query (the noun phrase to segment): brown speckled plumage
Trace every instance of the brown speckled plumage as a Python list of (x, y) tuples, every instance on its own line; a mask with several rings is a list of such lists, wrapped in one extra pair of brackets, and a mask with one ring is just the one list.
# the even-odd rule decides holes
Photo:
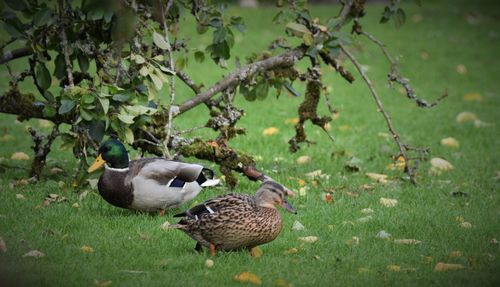
[(236, 250), (244, 248), (250, 249), (254, 247), (274, 240), (279, 234), (282, 228), (282, 219), (280, 213), (273, 205), (279, 204), (291, 212), (295, 212), (285, 199), (289, 195), (294, 195), (291, 191), (274, 182), (264, 182), (254, 196), (239, 194), (228, 194), (214, 198), (196, 206), (176, 216), (183, 216), (179, 223), (172, 226), (183, 231), (203, 246), (210, 247), (211, 243), (217, 250)]

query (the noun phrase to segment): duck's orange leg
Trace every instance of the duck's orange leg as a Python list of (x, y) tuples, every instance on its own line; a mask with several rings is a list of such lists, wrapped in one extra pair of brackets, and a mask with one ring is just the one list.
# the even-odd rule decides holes
[(214, 244), (210, 243), (209, 247), (210, 253), (211, 256), (215, 256), (216, 255), (216, 251), (215, 246)]

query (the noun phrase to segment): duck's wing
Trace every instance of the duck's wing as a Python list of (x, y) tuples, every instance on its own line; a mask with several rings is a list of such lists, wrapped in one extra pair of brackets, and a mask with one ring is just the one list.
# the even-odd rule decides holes
[(225, 208), (237, 208), (241, 210), (244, 209), (255, 209), (256, 205), (253, 197), (243, 194), (239, 194), (232, 193), (224, 195), (206, 201), (191, 208), (185, 212), (174, 215), (174, 217), (189, 217), (194, 219), (198, 219), (201, 215), (209, 213), (216, 213)]
[(191, 182), (195, 181), (203, 170), (203, 166), (199, 165), (167, 160), (162, 158), (149, 158), (145, 159), (142, 159), (131, 161), (129, 165), (129, 172), (128, 179), (131, 180), (137, 176), (157, 181), (160, 185), (165, 185), (173, 179), (176, 178), (185, 182)]

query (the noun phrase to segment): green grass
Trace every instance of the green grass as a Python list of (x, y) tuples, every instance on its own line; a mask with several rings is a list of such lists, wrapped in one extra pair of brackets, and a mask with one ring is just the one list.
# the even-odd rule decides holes
[[(57, 143), (48, 160), (48, 169), (58, 165), (65, 173), (55, 175), (45, 172), (47, 180), (33, 185), (8, 186), (19, 179), (26, 178), (29, 162), (10, 161), (12, 152), (23, 151), (32, 155), (30, 138), (25, 129), (27, 125), (38, 127), (38, 122), (16, 123), (14, 116), (0, 115), (0, 137), (10, 134), (15, 139), (0, 142), (0, 235), (6, 243), (8, 252), (0, 253), (0, 281), (7, 285), (26, 286), (93, 286), (95, 281), (112, 281), (112, 286), (235, 286), (232, 276), (244, 271), (253, 272), (261, 278), (264, 286), (271, 286), (276, 279), (282, 278), (295, 286), (496, 286), (500, 283), (500, 246), (490, 241), (500, 239), (500, 206), (499, 183), (494, 177), (500, 169), (500, 93), (498, 50), (500, 42), (500, 11), (494, 1), (469, 2), (433, 1), (420, 7), (408, 6), (408, 22), (400, 29), (377, 24), (383, 6), (369, 6), (364, 28), (385, 42), (392, 53), (401, 55), (401, 71), (410, 79), (419, 96), (432, 101), (447, 89), (450, 96), (434, 109), (419, 109), (401, 93), (386, 87), (386, 75), (388, 67), (378, 48), (359, 38), (355, 54), (361, 63), (369, 65), (368, 71), (404, 140), (413, 144), (430, 146), (432, 156), (445, 158), (456, 168), (439, 176), (428, 175), (429, 163), (424, 162), (419, 170), (419, 185), (415, 187), (397, 179), (401, 173), (385, 170), (391, 159), (379, 151), (394, 144), (378, 135), (387, 129), (366, 87), (357, 75), (355, 84), (349, 85), (333, 71), (325, 69), (324, 80), (333, 89), (332, 100), (342, 116), (331, 124), (336, 143), (331, 143), (323, 133), (308, 125), (307, 132), (319, 144), (303, 148), (296, 154), (288, 154), (286, 141), (293, 135), (293, 127), (285, 123), (285, 119), (295, 117), (300, 98), (268, 98), (266, 102), (237, 102), (248, 112), (238, 125), (247, 128), (248, 135), (234, 140), (234, 147), (263, 158), (258, 166), (295, 191), (299, 189), (298, 179), (305, 179), (309, 188), (306, 195), (289, 200), (299, 211), (298, 215), (284, 214), (284, 229), (276, 240), (261, 247), (265, 255), (256, 260), (245, 253), (220, 253), (214, 258), (215, 266), (209, 269), (203, 265), (209, 253), (195, 254), (193, 241), (177, 230), (165, 231), (159, 228), (164, 221), (175, 222), (171, 214), (161, 217), (122, 210), (108, 205), (93, 191), (82, 199), (63, 184), (70, 181), (76, 164), (69, 151), (59, 152)], [(274, 11), (268, 8), (245, 10), (231, 8), (230, 12), (245, 15), (249, 33), (237, 37), (235, 54), (243, 56), (264, 49), (282, 28), (269, 23)], [(191, 58), (190, 67), (197, 82), (213, 83), (222, 76), (207, 62), (200, 66)], [(362, 172), (348, 173), (343, 167), (346, 157), (333, 157), (340, 151), (346, 151), (363, 160)], [(454, 119), (461, 111), (470, 111), (493, 126), (477, 128), (470, 123), (458, 124)], [(207, 111), (201, 107), (185, 115), (176, 125), (187, 127), (204, 121)], [(417, 245), (401, 245), (375, 237), (381, 229), (398, 239), (407, 238), (423, 241)], [(388, 173), (395, 182), (387, 185), (373, 184), (364, 172)], [(436, 262), (463, 264), (466, 268), (458, 271), (433, 272)], [(38, 208), (49, 192), (67, 197), (68, 201)], [(331, 176), (315, 185), (303, 174), (318, 169)], [(226, 186), (204, 191), (196, 200), (200, 201), (227, 192)], [(313, 13), (325, 18), (336, 13), (337, 7), (313, 7)], [(440, 140), (450, 135), (460, 142), (459, 150), (440, 146)], [(241, 178), (237, 191), (252, 193), (259, 185)], [(357, 222), (363, 208), (373, 208), (372, 220), (365, 223)], [(323, 188), (334, 188), (334, 204), (326, 204), (323, 199)], [(381, 197), (398, 199), (397, 207), (387, 208), (378, 203)], [(271, 126), (277, 126), (281, 132), (271, 137), (262, 137), (262, 130)], [(462, 96), (472, 92), (481, 93), (482, 102), (465, 101)], [(309, 235), (320, 237), (316, 244), (303, 244), (296, 238)], [(33, 248), (47, 255), (38, 259), (22, 257)], [(307, 165), (295, 165), (295, 158), (308, 154), (313, 160)], [(459, 227), (458, 217), (462, 217), (474, 226), (469, 230)], [(306, 226), (305, 230), (292, 232), (291, 227), (296, 219)], [(179, 102), (191, 94), (179, 84)], [(404, 271), (391, 273), (386, 265), (399, 265)], [(468, 70), (465, 75), (458, 74), (455, 67), (464, 64)], [(93, 247), (94, 253), (84, 253), (79, 249), (85, 245)], [(367, 192), (361, 189), (362, 184), (372, 184), (376, 188)], [(467, 197), (452, 197), (450, 192), (467, 192)], [(294, 246), (299, 253), (284, 255), (285, 251)], [(359, 238), (359, 245), (347, 244), (355, 236)], [(450, 257), (451, 251), (461, 251), (461, 257)], [(472, 24), (465, 20), (467, 15), (476, 17)], [(197, 37), (189, 26), (185, 26), (195, 41)], [(25, 200), (16, 199), (16, 194), (24, 194)], [(421, 15), (421, 22), (413, 21), (415, 15)], [(428, 54), (428, 60), (420, 59), (423, 52)], [(0, 75), (8, 77), (2, 65)], [(4, 80), (0, 85), (3, 90), (7, 84)], [(127, 270), (144, 271), (133, 274)], [(327, 112), (323, 102), (321, 112)]]

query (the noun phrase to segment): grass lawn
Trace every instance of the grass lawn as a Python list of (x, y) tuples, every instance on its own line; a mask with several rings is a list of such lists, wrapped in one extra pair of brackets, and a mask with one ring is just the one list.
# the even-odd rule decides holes
[[(244, 271), (255, 273), (265, 286), (500, 286), (500, 116), (500, 62), (497, 57), (500, 46), (500, 6), (494, 1), (463, 1), (424, 1), (422, 7), (407, 5), (407, 24), (396, 30), (392, 24), (379, 25), (382, 4), (368, 5), (368, 16), (362, 20), (364, 29), (384, 41), (393, 55), (400, 55), (402, 73), (409, 78), (418, 95), (431, 102), (448, 89), (449, 97), (433, 109), (419, 109), (398, 90), (387, 87), (386, 77), (389, 66), (378, 48), (362, 38), (356, 38), (351, 50), (367, 70), (404, 141), (431, 148), (431, 157), (446, 158), (455, 168), (440, 175), (429, 174), (429, 161), (420, 164), (417, 187), (399, 179), (402, 172), (387, 170), (391, 160), (385, 151), (389, 147), (395, 152), (395, 145), (385, 136), (387, 128), (366, 87), (351, 65), (345, 65), (355, 74), (356, 80), (351, 86), (330, 68), (324, 68), (325, 83), (330, 86), (332, 103), (340, 112), (340, 117), (331, 123), (336, 142), (332, 143), (323, 132), (311, 126), (306, 129), (317, 145), (305, 146), (296, 154), (289, 154), (287, 141), (295, 131), (285, 120), (297, 117), (296, 108), (303, 98), (270, 97), (264, 102), (237, 102), (248, 113), (239, 124), (247, 129), (248, 135), (234, 140), (234, 147), (258, 156), (259, 168), (302, 195), (289, 200), (298, 210), (298, 215), (284, 214), (284, 229), (276, 240), (261, 247), (264, 256), (254, 259), (244, 252), (216, 254), (212, 269), (204, 265), (210, 254), (193, 252), (195, 242), (179, 231), (161, 229), (164, 221), (175, 222), (171, 214), (190, 207), (190, 203), (162, 217), (123, 210), (109, 205), (93, 190), (80, 197), (67, 186), (77, 164), (69, 151), (60, 151), (56, 142), (49, 157), (45, 180), (36, 184), (16, 185), (17, 181), (27, 177), (30, 162), (9, 159), (14, 152), (22, 151), (32, 155), (28, 126), (49, 130), (36, 121), (18, 123), (13, 116), (0, 114), (0, 234), (8, 250), (0, 254), (0, 286), (233, 286), (244, 285), (233, 280), (233, 276)], [(262, 51), (284, 28), (270, 23), (276, 10), (269, 8), (250, 10), (231, 8), (230, 13), (244, 15), (248, 30), (246, 35), (237, 35), (234, 53), (242, 58), (252, 52)], [(213, 83), (223, 75), (207, 61), (200, 65), (191, 58), (189, 68), (196, 82)], [(189, 127), (204, 123), (207, 109), (200, 107), (179, 118), (178, 127)], [(472, 122), (458, 123), (455, 116), (464, 111), (474, 113), (484, 124), (477, 128)], [(343, 168), (350, 154), (362, 160), (361, 171), (352, 173)], [(321, 6), (312, 8), (313, 13), (325, 18), (337, 14), (338, 6)], [(366, 176), (366, 172), (388, 174), (391, 183), (377, 184)], [(196, 202), (227, 192), (227, 186), (203, 191)], [(253, 193), (259, 185), (241, 178), (237, 192)], [(68, 200), (40, 207), (47, 194), (63, 195)], [(439, 262), (461, 265), (464, 269), (439, 272), (434, 270)], [(461, 146), (454, 148), (441, 145), (440, 139), (454, 137)], [(4, 66), (0, 66), (1, 92), (7, 87), (8, 74)], [(186, 87), (178, 84), (179, 102), (191, 95)], [(262, 136), (262, 131), (272, 125), (280, 131), (269, 138)], [(396, 199), (398, 203), (393, 208), (380, 204), (380, 198)], [(22, 257), (31, 250), (39, 250), (46, 255), (41, 258)], [(304, 174), (320, 169), (326, 177), (311, 179)], [(304, 154), (312, 158), (308, 164), (298, 165), (295, 160)], [(297, 239), (306, 236), (317, 236), (319, 241), (311, 244)], [(327, 203), (324, 199), (326, 189), (333, 190), (333, 202)], [(416, 239), (420, 244), (398, 244), (398, 239)], [(305, 230), (292, 231), (294, 220), (303, 223)], [(186, 24), (183, 28), (195, 38), (194, 26)], [(377, 238), (381, 230), (391, 234), (389, 239)], [(51, 174), (50, 168), (60, 167), (63, 173)], [(302, 92), (305, 87), (297, 83), (295, 88)], [(209, 131), (201, 131), (204, 136), (213, 136)], [(326, 113), (326, 105), (322, 103), (321, 112)]]

